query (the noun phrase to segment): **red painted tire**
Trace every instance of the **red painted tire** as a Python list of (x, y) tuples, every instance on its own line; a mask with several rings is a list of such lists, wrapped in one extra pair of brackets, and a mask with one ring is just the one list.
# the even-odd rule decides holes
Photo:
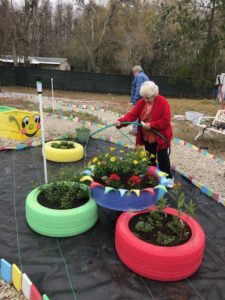
[[(162, 281), (175, 281), (184, 279), (195, 273), (200, 266), (203, 258), (205, 246), (205, 235), (203, 230), (199, 224), (192, 218), (187, 216), (186, 214), (182, 214), (181, 218), (189, 227), (191, 229), (192, 235), (189, 241), (184, 244), (177, 246), (167, 247), (157, 246), (143, 241), (137, 238), (129, 229), (129, 221), (135, 216), (139, 214), (145, 213), (154, 208), (149, 208), (151, 209), (140, 212), (125, 212), (118, 218), (116, 226), (115, 239), (115, 245), (118, 256), (125, 265), (134, 272), (140, 275), (150, 279)], [(178, 216), (177, 210), (170, 208), (166, 208), (166, 213)]]

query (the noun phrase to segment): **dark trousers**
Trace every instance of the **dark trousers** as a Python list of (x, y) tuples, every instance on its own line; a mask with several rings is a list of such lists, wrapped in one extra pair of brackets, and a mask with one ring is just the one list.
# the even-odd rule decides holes
[(157, 144), (158, 143), (151, 143), (151, 144), (145, 141), (145, 149), (149, 154), (149, 156), (154, 155), (154, 158), (150, 158), (151, 164), (151, 165), (156, 166), (156, 158), (158, 162), (158, 166), (160, 170), (160, 171), (164, 172), (168, 174), (167, 178), (173, 178), (171, 171), (170, 159), (169, 158), (168, 149), (164, 149), (157, 151), (156, 152)]

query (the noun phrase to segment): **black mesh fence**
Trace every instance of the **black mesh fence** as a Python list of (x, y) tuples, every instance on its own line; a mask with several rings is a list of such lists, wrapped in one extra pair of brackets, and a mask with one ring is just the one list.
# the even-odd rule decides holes
[[(0, 86), (15, 86), (36, 87), (36, 78), (41, 78), (43, 83), (43, 89), (51, 89), (51, 78), (53, 78), (54, 90), (65, 90), (89, 92), (121, 94), (130, 94), (132, 80), (133, 80), (132, 76), (105, 74), (101, 74), (82, 72), (67, 71), (49, 70), (45, 70), (29, 68), (0, 67)], [(202, 97), (200, 96), (210, 97), (210, 90), (208, 95), (200, 95), (198, 89), (193, 84), (191, 79), (181, 80), (172, 80), (172, 78), (164, 76), (151, 76), (151, 80), (155, 81), (158, 85), (160, 90), (160, 94), (167, 96), (178, 97)]]

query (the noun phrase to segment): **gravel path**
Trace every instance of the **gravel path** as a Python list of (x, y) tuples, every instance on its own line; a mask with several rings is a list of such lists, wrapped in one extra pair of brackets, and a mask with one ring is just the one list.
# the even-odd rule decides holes
[(225, 179), (225, 163), (221, 161), (219, 163), (216, 159), (212, 159), (209, 154), (205, 156), (196, 151), (192, 149), (187, 145), (178, 145), (173, 142), (172, 147), (171, 156), (171, 160), (172, 164), (181, 172), (186, 173), (190, 177), (192, 177), (198, 182), (212, 190), (214, 193), (218, 193), (221, 197), (225, 199), (225, 187), (224, 183)]
[(2, 280), (0, 280), (0, 299), (3, 300), (11, 300), (9, 299), (16, 300), (26, 300), (26, 299), (22, 294), (17, 292), (13, 286), (6, 283)]

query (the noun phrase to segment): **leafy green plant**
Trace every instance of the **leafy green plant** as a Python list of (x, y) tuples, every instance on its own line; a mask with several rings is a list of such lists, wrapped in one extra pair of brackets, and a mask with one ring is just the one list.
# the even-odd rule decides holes
[(75, 145), (71, 142), (66, 141), (63, 141), (59, 142), (53, 142), (51, 143), (51, 147), (58, 149), (74, 149), (75, 147)]
[(170, 196), (171, 196), (175, 203), (175, 205), (179, 213), (179, 217), (184, 211), (188, 216), (195, 216), (196, 209), (196, 205), (191, 199), (188, 204), (186, 201), (185, 195), (181, 188), (181, 186), (178, 182), (175, 186), (175, 188), (170, 192)]
[(156, 245), (163, 246), (174, 246), (182, 244), (191, 238), (191, 231), (185, 222), (180, 219), (181, 214), (185, 212), (187, 214), (187, 218), (195, 215), (196, 206), (191, 200), (188, 205), (186, 202), (185, 195), (181, 188), (179, 184), (177, 184), (174, 189), (171, 193), (172, 198), (175, 202), (175, 205), (178, 211), (178, 216), (169, 215), (164, 211), (167, 206), (167, 202), (165, 199), (161, 199), (155, 209), (146, 214), (142, 214), (135, 217), (132, 221), (130, 225), (131, 229), (137, 237), (145, 241)]
[(94, 169), (94, 180), (100, 183), (114, 188), (137, 189), (148, 187), (152, 187), (158, 184), (157, 180), (148, 170), (151, 165), (150, 159), (147, 152), (142, 149), (138, 149), (135, 151), (125, 152), (121, 149), (118, 156), (115, 152), (116, 148), (111, 146), (110, 153), (101, 154), (93, 158), (89, 163)]
[(87, 202), (90, 197), (90, 191), (88, 186), (78, 182), (74, 182), (60, 181), (58, 182), (54, 182), (40, 186), (39, 190), (40, 192), (38, 197), (38, 201), (43, 205), (51, 208), (66, 209), (77, 207)]

